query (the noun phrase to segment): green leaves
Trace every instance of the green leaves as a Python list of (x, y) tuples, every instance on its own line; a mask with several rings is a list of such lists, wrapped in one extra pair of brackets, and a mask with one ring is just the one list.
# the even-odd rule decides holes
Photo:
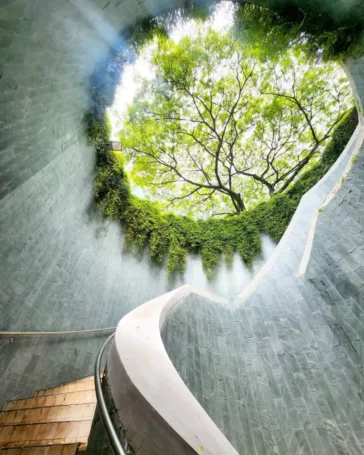
[[(230, 265), (236, 252), (248, 266), (261, 250), (260, 232), (265, 232), (278, 241), (283, 234), (303, 194), (324, 175), (342, 151), (355, 128), (357, 121), (356, 113), (344, 114), (353, 104), (347, 80), (336, 64), (324, 65), (315, 52), (319, 49), (327, 57), (332, 50), (342, 49), (345, 39), (351, 42), (350, 33), (339, 36), (322, 32), (311, 47), (307, 42), (308, 32), (301, 12), (289, 24), (276, 14), (251, 5), (239, 8), (237, 25), (233, 33), (217, 33), (205, 27), (198, 32), (195, 39), (184, 37), (178, 42), (171, 41), (157, 22), (144, 24), (131, 40), (135, 43), (154, 43), (152, 61), (157, 70), (156, 78), (146, 78), (129, 112), (120, 135), (125, 152), (108, 152), (109, 125), (98, 117), (89, 117), (89, 135), (96, 144), (98, 152), (98, 168), (94, 191), (96, 202), (105, 216), (120, 220), (126, 230), (125, 249), (139, 252), (148, 249), (151, 260), (166, 265), (170, 274), (183, 271), (188, 253), (200, 253), (207, 277), (213, 277), (222, 258)], [(133, 185), (139, 186), (150, 200), (141, 199), (132, 194)], [(314, 53), (314, 59), (305, 53), (307, 48)], [(169, 213), (173, 208), (178, 214)]]
[[(143, 86), (129, 112), (120, 136), (125, 149), (133, 164), (131, 178), (133, 183), (143, 188), (146, 195), (159, 202), (164, 210), (174, 209), (178, 213), (203, 218), (222, 213), (241, 213), (247, 208), (251, 208), (287, 188), (303, 170), (314, 166), (334, 127), (339, 124), (344, 114), (353, 104), (349, 86), (340, 68), (334, 64), (325, 65), (307, 56), (297, 41), (289, 48), (282, 50), (273, 61), (269, 61), (253, 48), (264, 43), (237, 40), (230, 32), (218, 33), (211, 29), (197, 26), (195, 36), (185, 36), (176, 43), (164, 35), (154, 38), (151, 59), (155, 68), (155, 78), (145, 78)], [(255, 16), (258, 10), (254, 9), (246, 13)]]
[(218, 219), (214, 218), (196, 221), (190, 218), (171, 214), (162, 214), (155, 204), (131, 195), (128, 180), (124, 168), (125, 161), (121, 152), (108, 152), (103, 165), (98, 168), (94, 191), (97, 204), (105, 216), (120, 220), (126, 228), (125, 250), (139, 252), (148, 247), (150, 258), (162, 265), (167, 259), (167, 269), (170, 275), (176, 272), (183, 273), (187, 254), (192, 253), (199, 253), (202, 259), (204, 271), (212, 279), (223, 256), (228, 265), (232, 263), (233, 255), (236, 251), (248, 266), (261, 251), (260, 232), (265, 232), (278, 242), (282, 237), (294, 213), (301, 198), (327, 171), (341, 153), (356, 127), (358, 121), (357, 112), (353, 109), (336, 130), (331, 141), (323, 153), (321, 161), (297, 180), (288, 191), (260, 204), (252, 210), (247, 211), (240, 215)]
[[(328, 61), (340, 61), (350, 57), (354, 58), (363, 55), (362, 41), (363, 37), (363, 28), (356, 17), (346, 18), (345, 25), (338, 27), (336, 20), (315, 10), (314, 6), (315, 2), (310, 2), (310, 12), (304, 10), (302, 4), (295, 6), (292, 2), (288, 9), (282, 1), (281, 6), (276, 2), (275, 11), (258, 6), (245, 3), (239, 5), (236, 15), (235, 30), (238, 36), (250, 44), (251, 51), (261, 58), (275, 61), (280, 52), (297, 43), (311, 56)], [(321, 2), (316, 2), (318, 6)], [(320, 20), (316, 20), (319, 15)], [(256, 47), (256, 43), (261, 44)]]

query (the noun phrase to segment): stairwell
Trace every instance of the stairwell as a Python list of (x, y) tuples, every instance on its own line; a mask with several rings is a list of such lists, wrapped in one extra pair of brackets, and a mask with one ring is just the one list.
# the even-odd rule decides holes
[(10, 401), (6, 402), (0, 414), (0, 455), (73, 455), (79, 450), (86, 450), (96, 406), (96, 397), (94, 387), (94, 378), (92, 376), (65, 384), (55, 388), (40, 390), (32, 397), (25, 399)]

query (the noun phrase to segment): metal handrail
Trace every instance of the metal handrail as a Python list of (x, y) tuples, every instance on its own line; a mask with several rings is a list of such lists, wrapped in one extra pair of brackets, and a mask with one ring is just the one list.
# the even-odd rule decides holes
[(108, 327), (106, 328), (91, 329), (87, 329), (68, 331), (54, 331), (46, 332), (42, 331), (28, 332), (4, 331), (0, 331), (0, 336), (53, 336), (78, 334), (95, 333), (111, 331), (115, 331), (117, 327)]
[(114, 337), (115, 333), (113, 333), (104, 343), (101, 348), (98, 354), (96, 359), (94, 373), (95, 389), (101, 420), (104, 426), (108, 439), (115, 455), (126, 455), (123, 449), (109, 414), (102, 390), (102, 386), (100, 378), (100, 373), (101, 359), (106, 346)]

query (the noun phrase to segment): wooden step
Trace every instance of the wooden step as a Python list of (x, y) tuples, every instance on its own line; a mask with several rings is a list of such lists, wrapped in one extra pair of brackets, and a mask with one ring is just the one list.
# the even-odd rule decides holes
[(31, 398), (6, 402), (4, 406), (3, 411), (8, 411), (25, 409), (40, 408), (59, 406), (66, 405), (89, 403), (96, 403), (96, 397), (94, 389), (88, 390), (74, 392), (70, 392), (40, 396), (36, 396)]
[(96, 406), (96, 398), (93, 377), (92, 376), (68, 383), (55, 388), (40, 390), (33, 397), (7, 402), (0, 413), (0, 454), (15, 455), (74, 455), (79, 447), (82, 450), (86, 448)]
[(96, 403), (93, 402), (89, 403), (56, 406), (7, 411), (0, 412), (0, 425), (16, 425), (23, 424), (60, 422), (65, 421), (65, 422), (92, 419), (96, 408)]
[(36, 447), (24, 448), (8, 449), (4, 449), (0, 450), (0, 455), (76, 455), (78, 444), (72, 444), (70, 445), (62, 445), (48, 446)]
[(0, 427), (0, 448), (7, 448), (58, 445), (63, 444), (73, 444), (77, 443), (82, 447), (86, 447), (93, 419), (80, 421), (70, 422), (48, 423), (41, 424), (7, 425)]
[(71, 382), (55, 388), (46, 389), (38, 391), (35, 395), (35, 397), (61, 394), (73, 392), (78, 392), (88, 390), (94, 390), (94, 380), (93, 376), (80, 380)]

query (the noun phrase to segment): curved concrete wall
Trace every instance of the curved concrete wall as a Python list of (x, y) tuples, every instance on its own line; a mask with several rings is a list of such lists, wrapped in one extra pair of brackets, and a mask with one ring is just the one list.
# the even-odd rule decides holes
[[(96, 65), (104, 59), (111, 45), (118, 40), (119, 31), (138, 16), (149, 13), (147, 6), (136, 2), (119, 2), (118, 8), (111, 2), (81, 0), (70, 2), (64, 0), (35, 2), (24, 0), (0, 2), (1, 26), (1, 101), (2, 105), (0, 126), (1, 148), (1, 280), (2, 328), (8, 330), (50, 330), (88, 328), (115, 325), (123, 314), (152, 296), (165, 292), (168, 285), (163, 273), (130, 257), (121, 257), (122, 237), (117, 226), (113, 224), (107, 228), (88, 211), (92, 194), (95, 153), (94, 148), (87, 144), (83, 123), (83, 117), (90, 103), (89, 79)], [(135, 286), (136, 279), (152, 284), (148, 286)]]
[[(167, 2), (149, 6), (143, 2), (84, 0), (1, 0), (0, 5), (0, 176), (0, 309), (2, 330), (47, 331), (115, 326), (121, 317), (137, 305), (166, 291), (168, 284), (164, 273), (137, 259), (121, 256), (122, 238), (119, 227), (113, 223), (106, 230), (104, 224), (89, 212), (95, 163), (95, 149), (87, 143), (82, 119), (90, 104), (89, 80), (96, 66), (102, 63), (122, 28), (134, 22), (137, 16), (146, 15), (166, 6)], [(59, 364), (61, 372), (48, 367), (57, 357), (43, 349), (35, 338), (9, 343), (9, 339), (1, 337), (0, 344), (3, 363), (0, 374), (3, 385), (0, 399), (29, 396), (37, 388), (55, 386), (62, 379), (91, 374), (96, 351), (103, 339), (97, 338), (90, 344), (75, 346), (77, 354), (67, 351)], [(140, 287), (140, 282), (149, 284)]]
[[(239, 305), (233, 306), (214, 304), (198, 295), (189, 295), (166, 322), (162, 335), (165, 347), (175, 367), (193, 394), (238, 452), (260, 455), (266, 453), (285, 454), (361, 454), (364, 450), (364, 378), (363, 374), (364, 354), (364, 251), (363, 247), (364, 205), (364, 146), (362, 133), (359, 153), (348, 176), (330, 201), (319, 214), (315, 230), (311, 254), (305, 276), (296, 276), (307, 238), (304, 208), (308, 200), (302, 202), (296, 213), (298, 217), (269, 269)], [(327, 182), (323, 181), (307, 197), (322, 199), (322, 192)], [(337, 168), (331, 170), (326, 180), (335, 178), (340, 182), (342, 177)]]
[[(104, 223), (90, 211), (95, 163), (95, 149), (88, 144), (82, 120), (91, 103), (89, 80), (95, 69), (101, 65), (112, 47), (120, 44), (119, 32), (140, 17), (157, 14), (167, 8), (180, 6), (180, 1), (88, 0), (0, 0), (0, 315), (0, 331), (32, 331), (73, 330), (115, 326), (121, 317), (140, 304), (182, 283), (181, 278), (170, 284), (164, 270), (150, 264), (146, 256), (141, 258), (121, 254), (123, 236), (117, 223)], [(91, 350), (87, 342), (77, 354), (78, 362), (83, 365), (82, 372), (74, 367), (74, 356), (61, 363), (63, 375), (48, 373), (48, 363), (38, 358), (38, 339), (30, 338), (24, 343), (10, 345), (8, 338), (0, 338), (0, 345), (4, 366), (0, 372), (0, 379), (7, 385), (1, 389), (2, 398), (27, 397), (37, 388), (56, 386), (61, 376), (91, 374), (97, 347), (102, 340), (97, 338)], [(204, 287), (208, 285), (199, 260), (190, 256), (185, 280), (194, 279), (194, 283)], [(233, 277), (223, 267), (213, 288), (217, 292), (221, 282), (230, 293), (237, 276), (244, 271), (238, 260)], [(19, 352), (14, 356), (14, 346), (19, 346)]]
[[(185, 296), (193, 292), (192, 286), (183, 286), (148, 302), (137, 308), (124, 317), (118, 325), (108, 358), (108, 381), (115, 406), (129, 442), (136, 453), (155, 455), (170, 453), (178, 455), (191, 455), (203, 452), (207, 455), (238, 455), (238, 454), (185, 385), (168, 356), (161, 338), (161, 329), (172, 312), (176, 310)], [(212, 297), (208, 294), (202, 294), (207, 299)]]
[[(107, 227), (89, 211), (95, 160), (95, 151), (87, 142), (82, 119), (89, 105), (89, 79), (95, 67), (102, 62), (110, 47), (120, 40), (118, 32), (138, 18), (156, 14), (167, 8), (179, 6), (180, 1), (124, 0), (1, 0), (0, 5), (0, 234), (1, 249), (0, 278), (1, 328), (5, 330), (60, 330), (89, 328), (114, 325), (125, 313), (152, 297), (163, 293), (170, 287), (163, 271), (135, 258), (120, 255), (122, 236), (117, 225), (111, 224)], [(34, 375), (32, 384), (22, 382), (34, 344), (18, 355), (19, 361), (1, 372), (3, 377), (25, 396), (37, 387), (50, 387), (56, 383), (56, 378), (49, 376), (45, 384), (42, 377)], [(92, 358), (85, 347), (79, 354), (78, 361), (85, 365), (84, 374), (89, 374), (92, 369)], [(362, 82), (363, 67), (359, 62), (353, 73), (359, 86)], [(73, 371), (70, 358), (64, 365), (64, 371)], [(3, 352), (10, 347), (6, 342), (2, 341)], [(341, 0), (334, 5), (347, 4)]]
[(364, 450), (363, 386), (364, 338), (364, 300), (363, 203), (364, 199), (362, 177), (364, 162), (364, 148), (352, 172), (335, 198), (319, 218), (311, 258), (306, 277), (302, 279), (292, 276), (288, 261), (282, 261), (240, 308), (227, 308), (192, 295), (175, 312), (164, 328), (163, 338), (167, 351), (180, 375), (201, 404), (239, 453), (259, 454), (268, 453), (274, 447), (274, 454), (361, 454)]

